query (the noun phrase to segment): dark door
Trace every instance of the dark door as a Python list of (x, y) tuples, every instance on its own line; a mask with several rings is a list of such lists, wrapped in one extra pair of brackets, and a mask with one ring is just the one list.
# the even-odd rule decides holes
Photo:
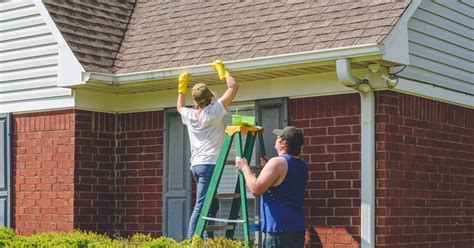
[(287, 98), (275, 98), (273, 99), (265, 99), (256, 101), (256, 107), (257, 121), (259, 125), (263, 126), (264, 130), (263, 135), (265, 148), (267, 156), (271, 158), (271, 157), (278, 156), (274, 147), (276, 138), (272, 131), (276, 128), (280, 129), (286, 127), (288, 124), (288, 102)]
[(11, 221), (10, 217), (11, 209), (11, 195), (10, 191), (11, 175), (11, 114), (0, 114), (0, 176), (0, 225), (2, 226), (11, 227)]
[(163, 183), (164, 187), (163, 208), (163, 223), (164, 235), (179, 241), (186, 239), (188, 223), (191, 212), (191, 205), (192, 183), (189, 167), (190, 151), (188, 137), (186, 127), (182, 124), (180, 115), (175, 108), (171, 108), (164, 111), (165, 130), (164, 148)]

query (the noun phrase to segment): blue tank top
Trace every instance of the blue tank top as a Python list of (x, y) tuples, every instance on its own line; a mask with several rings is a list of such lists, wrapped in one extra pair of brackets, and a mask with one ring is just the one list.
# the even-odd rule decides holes
[(288, 170), (285, 178), (281, 184), (275, 187), (270, 187), (267, 191), (262, 194), (260, 201), (261, 225), (261, 231), (266, 233), (271, 232), (305, 232), (305, 222), (303, 210), (304, 196), (305, 189), (308, 178), (308, 169), (304, 160), (295, 158), (288, 155), (284, 155), (283, 158), (285, 158), (288, 164)]

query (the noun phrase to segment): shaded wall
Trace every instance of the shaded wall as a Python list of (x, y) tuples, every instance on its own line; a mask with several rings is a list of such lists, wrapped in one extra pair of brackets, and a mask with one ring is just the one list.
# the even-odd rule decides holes
[(377, 92), (377, 190), (376, 194), (377, 204), (377, 247), (474, 247), (474, 225), (474, 110), (413, 96), (392, 92)]
[(313, 247), (334, 247), (335, 244), (358, 247), (360, 242), (360, 99), (358, 94), (343, 94), (345, 95), (327, 96), (295, 99), (289, 100), (290, 118), (290, 124), (303, 129), (305, 137), (305, 144), (302, 151), (302, 156), (309, 165), (309, 179), (307, 187), (305, 203), (305, 213), (309, 235), (309, 244)]

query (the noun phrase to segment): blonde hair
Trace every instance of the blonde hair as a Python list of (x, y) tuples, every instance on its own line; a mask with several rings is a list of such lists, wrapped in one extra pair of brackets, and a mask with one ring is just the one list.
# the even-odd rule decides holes
[(198, 83), (192, 87), (192, 95), (193, 99), (198, 107), (204, 107), (210, 104), (215, 96), (215, 94), (208, 88), (206, 84), (202, 83)]

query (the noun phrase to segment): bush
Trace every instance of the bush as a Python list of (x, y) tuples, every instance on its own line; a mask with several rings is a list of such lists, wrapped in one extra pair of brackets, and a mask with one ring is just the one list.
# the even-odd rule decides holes
[(17, 235), (11, 228), (0, 227), (0, 247), (26, 247), (30, 248), (55, 247), (62, 247), (67, 248), (71, 247), (80, 248), (105, 248), (112, 247), (127, 248), (131, 247), (158, 248), (189, 248), (193, 247), (206, 248), (236, 248), (244, 246), (243, 242), (234, 240), (229, 240), (224, 238), (204, 239), (197, 237), (193, 238), (192, 246), (188, 239), (179, 243), (170, 238), (164, 237), (153, 239), (150, 235), (138, 233), (133, 235), (128, 239), (111, 239), (106, 236), (91, 232), (81, 231), (76, 230), (71, 232), (54, 232), (40, 233), (30, 236), (25, 236)]

